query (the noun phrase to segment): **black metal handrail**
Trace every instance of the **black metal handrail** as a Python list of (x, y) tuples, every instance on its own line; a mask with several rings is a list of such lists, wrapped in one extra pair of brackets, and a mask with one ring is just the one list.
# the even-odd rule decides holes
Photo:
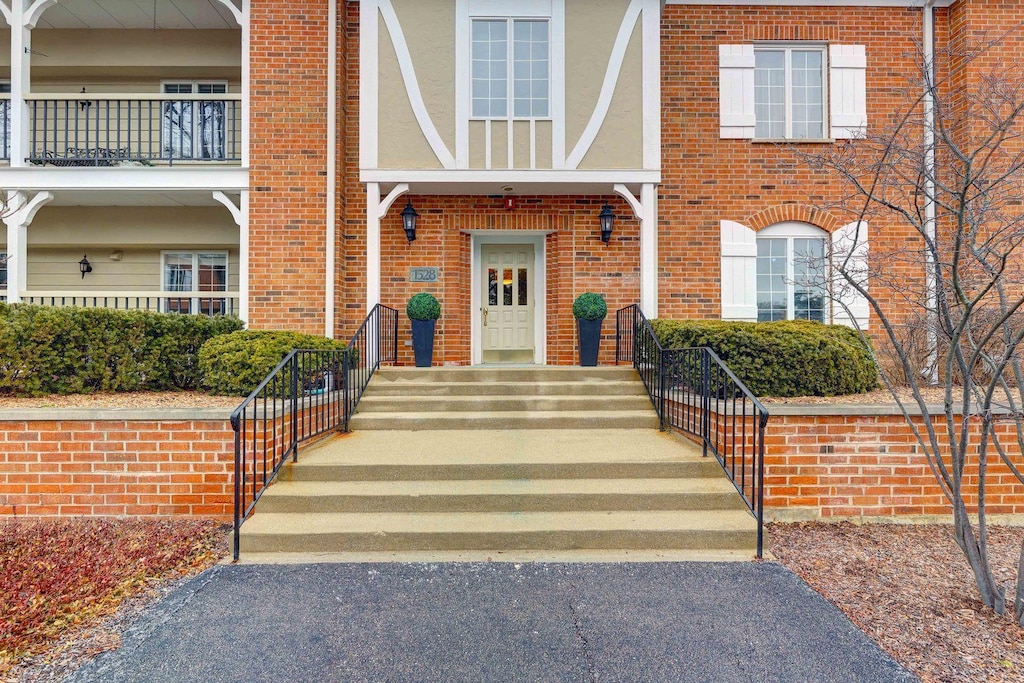
[(769, 412), (712, 349), (706, 347), (665, 349), (657, 338), (650, 323), (636, 304), (616, 311), (616, 362), (631, 362), (638, 371), (658, 415), (661, 429), (675, 429), (700, 440), (705, 457), (709, 452), (714, 455), (757, 520), (757, 557), (763, 554), (764, 484), (764, 441)]
[(349, 420), (374, 373), (383, 362), (397, 362), (398, 310), (377, 304), (371, 311), (344, 350), (316, 350), (300, 349), (291, 351), (232, 413), (230, 419), (234, 435), (234, 524), (233, 557), (238, 560), (240, 548), (240, 526), (252, 512), (256, 503), (288, 459), (297, 460), (299, 444), (331, 431), (348, 429)]

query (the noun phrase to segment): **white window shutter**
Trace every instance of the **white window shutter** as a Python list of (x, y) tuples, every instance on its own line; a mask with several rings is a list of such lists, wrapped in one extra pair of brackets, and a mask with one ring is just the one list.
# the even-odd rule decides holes
[(863, 330), (868, 329), (870, 305), (865, 297), (839, 272), (845, 262), (845, 271), (855, 282), (866, 290), (868, 286), (868, 222), (854, 222), (841, 227), (832, 233), (832, 256), (833, 270), (832, 277), (833, 295), (836, 300), (833, 304), (833, 323), (845, 325)]
[(866, 81), (866, 54), (864, 45), (831, 45), (829, 50), (830, 64), (830, 82), (831, 138), (838, 139), (862, 137), (867, 133)]
[(756, 286), (756, 261), (757, 255), (756, 232), (737, 222), (722, 220), (721, 225), (721, 286), (722, 320), (757, 321)]
[(754, 138), (756, 121), (754, 103), (754, 74), (755, 58), (753, 45), (719, 45), (720, 132), (720, 138), (749, 139)]

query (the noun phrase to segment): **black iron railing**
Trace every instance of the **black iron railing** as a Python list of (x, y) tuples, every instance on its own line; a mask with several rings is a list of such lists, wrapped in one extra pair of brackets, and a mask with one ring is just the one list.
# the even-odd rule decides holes
[(143, 98), (138, 95), (92, 97), (84, 93), (74, 98), (63, 96), (34, 96), (28, 102), (31, 127), (31, 136), (28, 162), (59, 166), (108, 166), (170, 164), (183, 162), (238, 163), (241, 158), (242, 107), (240, 99), (235, 95), (185, 96), (165, 95)]
[(715, 456), (757, 520), (757, 556), (761, 558), (763, 549), (764, 461), (764, 440), (769, 413), (761, 403), (710, 348), (664, 349), (639, 306), (632, 305), (617, 311), (616, 340), (616, 362), (631, 362), (639, 373), (658, 415), (662, 429), (675, 429), (700, 441), (706, 456), (709, 452)]
[(262, 494), (288, 459), (296, 460), (299, 444), (331, 431), (348, 428), (349, 420), (373, 374), (383, 362), (396, 362), (398, 311), (378, 304), (372, 310), (344, 350), (294, 350), (285, 357), (231, 415), (235, 450), (234, 475), (234, 559), (239, 558), (240, 528)]

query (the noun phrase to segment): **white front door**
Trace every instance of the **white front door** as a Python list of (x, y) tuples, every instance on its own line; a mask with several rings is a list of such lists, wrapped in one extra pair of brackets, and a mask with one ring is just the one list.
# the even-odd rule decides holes
[(520, 245), (493, 244), (482, 245), (481, 254), (482, 265), (480, 274), (481, 298), (481, 318), (483, 362), (533, 362), (535, 338), (534, 246), (530, 244)]

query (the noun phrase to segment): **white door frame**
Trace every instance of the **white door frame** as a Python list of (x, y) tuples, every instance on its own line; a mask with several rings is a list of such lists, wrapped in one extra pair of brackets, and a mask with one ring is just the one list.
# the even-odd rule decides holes
[(469, 230), (472, 242), (471, 271), (471, 360), (474, 365), (482, 364), (481, 283), (482, 244), (532, 244), (534, 248), (533, 289), (535, 295), (534, 314), (535, 318), (534, 363), (541, 365), (546, 365), (547, 314), (546, 259), (546, 237), (550, 231)]

